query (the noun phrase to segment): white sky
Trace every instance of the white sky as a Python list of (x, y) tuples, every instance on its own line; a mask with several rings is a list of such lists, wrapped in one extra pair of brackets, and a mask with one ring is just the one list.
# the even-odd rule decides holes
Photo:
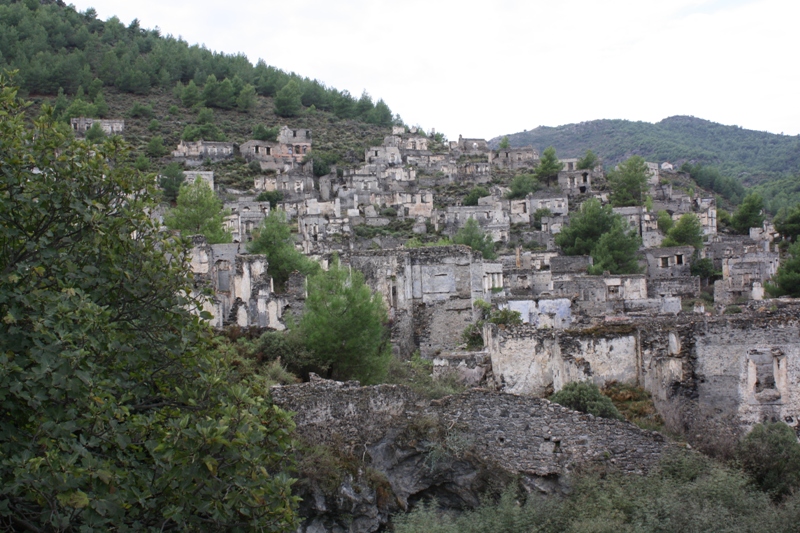
[(365, 88), (374, 100), (381, 98), (408, 123), (443, 132), (449, 137), (493, 137), (545, 125), (552, 126), (604, 118), (656, 122), (671, 115), (689, 115), (743, 128), (795, 135), (800, 133), (800, 69), (797, 65), (800, 0), (498, 0), (480, 3), (473, 0), (283, 0), (195, 1), (143, 0), (80, 0), (72, 2), (79, 11), (94, 7), (103, 21), (115, 15), (126, 25), (136, 17), (144, 28), (160, 27), (163, 35), (170, 34), (219, 52), (246, 54), (253, 64), (261, 57), (270, 65), (318, 80), (359, 97)]

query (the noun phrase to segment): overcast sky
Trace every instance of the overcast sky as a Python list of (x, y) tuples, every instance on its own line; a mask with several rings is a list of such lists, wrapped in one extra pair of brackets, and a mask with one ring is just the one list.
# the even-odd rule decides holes
[(790, 135), (800, 134), (800, 69), (797, 65), (800, 1), (794, 0), (497, 0), (488, 2), (440, 0), (260, 0), (221, 1), (217, 0), (80, 0), (72, 3), (80, 12), (92, 6), (104, 20), (116, 15), (127, 25), (136, 17), (144, 28), (154, 28), (216, 51), (246, 54), (253, 64), (262, 57), (268, 64), (318, 80), (359, 97), (364, 89), (376, 100), (380, 97), (409, 124), (444, 132), (451, 140), (461, 135), (488, 138), (545, 125), (552, 126), (604, 118), (656, 122), (671, 115), (691, 115), (729, 125)]

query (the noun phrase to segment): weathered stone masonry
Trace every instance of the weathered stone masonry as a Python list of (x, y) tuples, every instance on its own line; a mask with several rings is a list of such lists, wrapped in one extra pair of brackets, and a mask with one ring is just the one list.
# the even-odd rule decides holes
[(797, 428), (800, 411), (800, 306), (797, 301), (773, 300), (765, 303), (773, 307), (756, 308), (757, 301), (742, 314), (716, 317), (684, 315), (674, 318), (640, 319), (619, 325), (602, 325), (587, 329), (566, 331), (538, 330), (528, 325), (499, 329), (489, 326), (485, 333), (494, 376), (499, 386), (508, 392), (543, 396), (569, 382), (590, 380), (600, 386), (612, 381), (637, 383), (651, 392), (657, 404), (678, 406), (685, 421), (698, 414), (735, 419), (745, 428), (763, 421), (782, 420)]

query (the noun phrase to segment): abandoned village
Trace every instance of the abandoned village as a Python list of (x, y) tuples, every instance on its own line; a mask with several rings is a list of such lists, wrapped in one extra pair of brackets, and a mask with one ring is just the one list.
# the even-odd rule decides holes
[[(507, 199), (508, 189), (493, 182), (494, 173), (531, 173), (541, 159), (535, 148), (492, 148), (485, 139), (462, 138), (446, 143), (413, 127), (395, 126), (380, 146), (369, 146), (360, 165), (316, 177), (312, 174), (313, 131), (283, 126), (274, 141), (222, 142), (181, 142), (172, 153), (189, 182), (199, 178), (226, 198), (226, 227), (235, 242), (209, 245), (202, 236), (194, 236), (191, 262), (197, 288), (211, 287), (215, 296), (204, 301), (213, 326), (284, 330), (286, 313), (301, 314), (306, 296), (305, 277), (295, 272), (283, 290), (276, 291), (266, 256), (247, 254), (246, 245), (271, 209), (281, 210), (294, 229), (297, 248), (326, 267), (335, 253), (343, 264), (360, 271), (388, 308), (393, 352), (406, 359), (416, 352), (433, 363), (434, 376), (453, 376), (473, 390), (462, 402), (421, 407), (420, 400), (389, 386), (365, 387), (322, 380), (274, 389), (274, 402), (297, 413), (298, 432), (306, 439), (336, 446), (335, 434), (353, 449), (364, 447), (385, 472), (402, 508), (410, 496), (437, 483), (421, 474), (409, 485), (397, 462), (384, 457), (388, 428), (428, 412), (465, 424), (488, 454), (501, 458), (507, 470), (521, 476), (531, 490), (551, 491), (554, 478), (605, 450), (627, 471), (647, 469), (669, 446), (658, 434), (553, 407), (544, 399), (571, 381), (590, 381), (601, 387), (616, 382), (636, 384), (651, 393), (656, 406), (688, 427), (708, 419), (727, 420), (745, 429), (764, 421), (782, 421), (800, 430), (800, 304), (791, 299), (769, 299), (764, 288), (780, 266), (776, 229), (768, 221), (743, 236), (718, 231), (716, 199), (676, 185), (684, 176), (668, 162), (647, 163), (650, 205), (613, 208), (642, 239), (638, 257), (642, 274), (590, 274), (592, 256), (564, 255), (554, 240), (587, 199), (609, 204), (609, 190), (601, 161), (591, 168), (578, 168), (578, 159), (562, 159), (555, 183), (517, 199)], [(418, 237), (455, 235), (472, 218), (502, 252), (491, 261), (465, 245), (407, 246), (408, 238), (370, 229), (402, 224)], [(362, 525), (349, 530), (372, 531), (388, 520), (388, 509), (358, 496), (334, 509), (320, 496), (304, 514), (318, 517), (307, 522), (304, 531), (331, 530), (332, 511), (352, 513)], [(656, 213), (664, 211), (675, 221), (692, 212), (702, 224), (703, 246), (663, 246)], [(217, 187), (209, 164), (237, 156), (261, 168), (252, 191)], [(479, 301), (520, 313), (521, 325), (482, 324), (483, 347), (466, 346), (462, 332), (480, 318)], [(449, 185), (484, 186), (489, 193), (472, 205), (436, 192)], [(692, 261), (709, 259), (722, 277), (712, 282), (691, 274)], [(529, 415), (542, 416), (546, 435), (513, 423), (536, 405)], [(100, 121), (108, 134), (124, 131), (123, 121)], [(263, 192), (281, 192), (277, 203), (255, 200)], [(72, 119), (78, 134), (90, 128), (92, 119)]]

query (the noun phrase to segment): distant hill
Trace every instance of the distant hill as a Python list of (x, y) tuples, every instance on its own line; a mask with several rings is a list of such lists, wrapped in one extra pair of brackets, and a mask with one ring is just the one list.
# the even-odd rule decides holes
[[(727, 126), (689, 116), (673, 116), (654, 124), (621, 120), (598, 120), (555, 127), (541, 127), (528, 131), (508, 135), (511, 147), (532, 145), (540, 151), (552, 145), (561, 157), (579, 157), (589, 148), (603, 159), (606, 166), (611, 166), (633, 155), (640, 155), (651, 161), (681, 163), (687, 161), (715, 166), (725, 175), (736, 177), (746, 184), (751, 185), (776, 178), (800, 174), (800, 136), (787, 136), (744, 129), (737, 126)], [(496, 148), (502, 137), (491, 139), (490, 144)]]

